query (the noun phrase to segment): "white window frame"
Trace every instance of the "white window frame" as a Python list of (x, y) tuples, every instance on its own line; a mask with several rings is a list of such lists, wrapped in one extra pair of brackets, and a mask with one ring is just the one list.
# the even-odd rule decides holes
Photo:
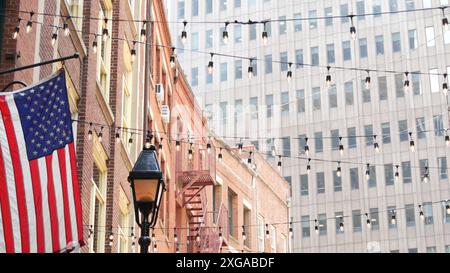
[(257, 216), (258, 236), (258, 252), (264, 252), (265, 250), (265, 230), (264, 221), (264, 217), (260, 215)]

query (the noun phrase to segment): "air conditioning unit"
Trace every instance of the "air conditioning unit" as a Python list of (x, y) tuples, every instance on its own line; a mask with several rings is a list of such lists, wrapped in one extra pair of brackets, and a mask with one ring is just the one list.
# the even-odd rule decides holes
[(156, 84), (156, 95), (158, 102), (160, 102), (164, 100), (164, 88), (162, 84)]
[(164, 123), (168, 124), (170, 120), (170, 110), (168, 105), (162, 105), (161, 108), (161, 116), (163, 120)]

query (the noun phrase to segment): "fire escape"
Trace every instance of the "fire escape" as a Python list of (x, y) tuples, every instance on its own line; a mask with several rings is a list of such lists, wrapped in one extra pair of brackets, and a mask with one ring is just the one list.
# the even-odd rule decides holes
[[(177, 196), (177, 201), (182, 207), (186, 209), (189, 219), (189, 231), (190, 251), (195, 252), (219, 252), (222, 242), (220, 233), (222, 233), (222, 239), (228, 233), (225, 229), (221, 231), (215, 223), (210, 218), (207, 211), (208, 201), (206, 191), (206, 187), (215, 185), (216, 169), (216, 155), (214, 145), (208, 150), (204, 144), (202, 148), (197, 144), (192, 145), (184, 141), (180, 141), (176, 154), (176, 176), (178, 185)], [(228, 215), (224, 218), (227, 220)]]

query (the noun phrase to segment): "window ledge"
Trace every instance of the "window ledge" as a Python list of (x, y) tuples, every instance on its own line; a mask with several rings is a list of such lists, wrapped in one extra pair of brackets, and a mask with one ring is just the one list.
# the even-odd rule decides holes
[(98, 101), (103, 114), (110, 127), (113, 124), (114, 120), (114, 116), (108, 102), (105, 97), (102, 91), (101, 92), (102, 88), (97, 80), (96, 79), (96, 84), (97, 86), (96, 91), (96, 95), (97, 101)]
[[(80, 59), (83, 59), (87, 54), (87, 50), (86, 45), (85, 45), (80, 33), (81, 30), (78, 30), (72, 20), (68, 20), (69, 28), (69, 29), (73, 29), (77, 31), (70, 31), (70, 37), (74, 45), (77, 49), (78, 53), (80, 53)], [(68, 7), (67, 0), (64, 0), (60, 2), (62, 3), (61, 7), (61, 14), (63, 15), (70, 16), (72, 15), (69, 10)]]

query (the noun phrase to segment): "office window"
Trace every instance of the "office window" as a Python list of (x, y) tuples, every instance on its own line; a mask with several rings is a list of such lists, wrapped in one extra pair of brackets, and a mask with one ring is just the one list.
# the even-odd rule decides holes
[(389, 0), (389, 10), (390, 12), (394, 12), (398, 11), (398, 5), (397, 0)]
[(430, 88), (432, 93), (437, 93), (440, 91), (439, 80), (438, 70), (436, 69), (430, 69), (429, 72)]
[(329, 17), (332, 17), (333, 13), (332, 11), (332, 7), (327, 7), (325, 8), (324, 9), (324, 16), (326, 17), (325, 22), (325, 26), (331, 26), (333, 23), (333, 19)]
[(361, 211), (359, 210), (352, 210), (352, 224), (353, 232), (361, 232), (362, 230), (362, 226)]
[(382, 134), (382, 143), (385, 144), (389, 144), (391, 142), (390, 129), (390, 123), (388, 122), (386, 122), (381, 124)]
[(224, 46), (225, 45), (224, 40), (222, 36), (223, 33), (225, 29), (225, 27), (220, 27), (220, 35), (218, 35), (219, 39), (219, 42), (220, 46)]
[(401, 174), (403, 178), (403, 183), (412, 183), (411, 168), (411, 162), (409, 161), (404, 161), (406, 162), (402, 162), (401, 166), (402, 170), (402, 173)]
[(301, 216), (301, 220), (302, 234), (302, 238), (309, 238), (310, 236), (310, 219), (309, 215), (304, 215), (306, 216)]
[(228, 76), (227, 69), (227, 63), (225, 62), (226, 63), (221, 63), (220, 66), (220, 78), (221, 82), (227, 81), (227, 74)]
[(241, 43), (242, 41), (242, 30), (241, 25), (234, 25), (234, 43)]
[(346, 105), (348, 106), (353, 105), (354, 101), (353, 86), (353, 82), (345, 82), (344, 86), (345, 96)]
[(197, 86), (198, 84), (198, 67), (195, 67), (191, 69), (191, 85), (193, 86)]
[(368, 54), (367, 47), (367, 40), (366, 38), (362, 38), (360, 39), (359, 40), (359, 44), (360, 58), (366, 58)]
[(277, 19), (279, 19), (279, 35), (286, 34), (287, 30), (286, 23), (286, 16), (281, 16)]
[(320, 110), (321, 108), (321, 102), (320, 87), (316, 87), (312, 88), (313, 106), (313, 110)]
[(241, 6), (241, 0), (234, 0), (234, 8), (240, 8)]
[(308, 179), (308, 175), (304, 174), (306, 175), (300, 175), (300, 186), (301, 196), (307, 196), (309, 194), (308, 189), (309, 191)]
[(350, 168), (350, 180), (351, 190), (358, 190), (359, 188), (359, 183), (358, 168)]
[(333, 130), (331, 130), (330, 134), (331, 136), (331, 140), (330, 138), (331, 144), (332, 151), (333, 150), (338, 150), (339, 148), (339, 130), (337, 129)]
[(295, 32), (299, 32), (302, 31), (302, 21), (300, 20), (301, 18), (301, 13), (295, 13), (294, 16), (294, 30)]
[(325, 181), (324, 174), (323, 172), (319, 172), (317, 173), (316, 174), (316, 178), (317, 190), (317, 194), (325, 193)]
[(341, 211), (339, 212), (335, 212), (335, 226), (336, 234), (341, 234), (343, 231), (340, 230), (340, 226), (341, 222), (345, 221), (343, 219), (343, 212)]
[(373, 126), (371, 125), (365, 125), (364, 127), (364, 131), (366, 146), (372, 146), (373, 144)]
[(199, 14), (199, 4), (198, 0), (192, 0), (191, 4), (192, 4), (191, 10), (192, 14), (192, 16), (198, 16)]
[(417, 73), (412, 73), (411, 76), (411, 82), (414, 96), (415, 95), (421, 95), (422, 93), (421, 87), (420, 78), (421, 75)]
[(329, 108), (336, 108), (337, 106), (337, 91), (335, 83), (328, 88), (329, 102)]
[(290, 141), (290, 137), (283, 137), (282, 140), (283, 156), (287, 156), (287, 157), (291, 155), (291, 148)]
[(305, 112), (305, 94), (304, 89), (301, 89), (296, 91), (297, 105), (297, 111), (298, 113), (302, 113)]
[(437, 115), (433, 117), (434, 130), (435, 136), (443, 136), (444, 134), (444, 129), (445, 131), (443, 124), (443, 120), (442, 115)]
[(242, 60), (235, 60), (234, 65), (235, 63), (235, 79), (242, 79)]
[(371, 221), (371, 229), (374, 230), (379, 230), (380, 226), (379, 219), (379, 213), (378, 208), (370, 208), (369, 211), (369, 217)]
[(213, 46), (213, 30), (207, 30), (205, 34), (205, 48), (212, 48)]
[(341, 4), (340, 7), (340, 16), (344, 16), (342, 17), (341, 18), (341, 23), (346, 23), (350, 21), (348, 17), (349, 13), (348, 6), (348, 4)]
[(322, 152), (323, 150), (323, 145), (322, 132), (315, 132), (314, 136), (315, 140), (315, 152), (318, 153)]
[(342, 44), (343, 55), (343, 59), (344, 61), (348, 61), (351, 60), (351, 46), (350, 41), (343, 41)]
[(396, 97), (398, 98), (406, 96), (405, 95), (403, 82), (404, 76), (403, 74), (399, 73), (394, 75), (394, 81), (396, 93)]
[(425, 117), (424, 119), (424, 117), (418, 117), (420, 118), (416, 118), (416, 125), (417, 139), (422, 139), (426, 137)]
[[(356, 13), (357, 15), (361, 15), (365, 14), (365, 5), (364, 1), (357, 1), (356, 4)], [(365, 16), (358, 16), (358, 21), (364, 20), (365, 18)]]
[(399, 120), (398, 123), (398, 127), (400, 139), (400, 142), (407, 141), (409, 140), (408, 129), (408, 127), (407, 120)]
[(405, 0), (405, 4), (406, 10), (413, 10), (415, 9), (415, 5), (414, 0)]
[(301, 49), (295, 51), (296, 64), (296, 68), (302, 68), (303, 66), (303, 61), (304, 63), (303, 56), (303, 50)]
[(205, 7), (206, 13), (207, 14), (211, 14), (213, 10), (213, 0), (206, 0), (206, 5), (205, 3), (206, 9)]
[(256, 26), (258, 25), (254, 24), (250, 24), (252, 25), (248, 25), (249, 31), (249, 39), (252, 40), (256, 40), (257, 36), (257, 31)]
[(327, 235), (327, 219), (326, 214), (319, 214), (318, 216), (319, 234), (320, 236), (324, 236)]
[(283, 72), (288, 70), (288, 53), (286, 52), (281, 52), (280, 55), (280, 70)]
[(377, 35), (376, 37), (375, 35), (376, 47), (376, 55), (384, 55), (384, 39), (383, 35)]
[(395, 54), (395, 52), (400, 52), (401, 50), (401, 49), (400, 32), (394, 32), (396, 33), (392, 33), (392, 50)]
[(416, 29), (411, 29), (413, 30), (409, 30), (408, 33), (409, 49), (416, 49), (418, 46), (418, 42), (417, 33)]
[(406, 225), (408, 227), (413, 227), (416, 225), (415, 220), (415, 212), (416, 212), (414, 204), (406, 204), (405, 207)]
[(386, 76), (380, 76), (378, 77), (378, 81), (379, 99), (380, 101), (389, 99), (388, 98), (387, 85), (387, 83)]
[(334, 44), (327, 44), (327, 63), (329, 64), (333, 64), (335, 61), (335, 55)]
[[(397, 222), (396, 207), (394, 206), (388, 206), (387, 209), (387, 217), (388, 227), (389, 229), (393, 229), (397, 228)], [(394, 220), (394, 224), (392, 220), (394, 216), (395, 222)]]
[(308, 137), (304, 134), (298, 136), (298, 140), (299, 154), (303, 154), (305, 153), (305, 149), (304, 148), (306, 144), (306, 139), (304, 138)]
[(348, 148), (355, 148), (357, 147), (356, 136), (356, 129), (355, 127), (351, 127), (347, 129), (348, 143)]
[(425, 167), (429, 166), (428, 165), (428, 159), (420, 159), (419, 162), (420, 171), (420, 175), (421, 179), (423, 178), (426, 172), (425, 171)]
[(447, 180), (448, 176), (447, 165), (447, 161), (446, 157), (438, 157), (437, 159), (438, 163), (439, 173), (439, 178), (442, 180)]
[(177, 5), (178, 7), (177, 12), (178, 10), (177, 17), (179, 19), (184, 19), (185, 15), (185, 1), (183, 0), (178, 0), (178, 5)]
[(237, 99), (239, 100), (235, 100), (235, 109), (234, 118), (235, 130), (238, 126), (238, 124), (242, 122), (243, 118), (243, 103), (242, 99)]
[(222, 124), (224, 128), (223, 130), (224, 132), (226, 131), (227, 117), (227, 102), (221, 102), (220, 105), (221, 114), (221, 118)]
[(312, 29), (316, 29), (317, 27), (317, 19), (314, 18), (317, 18), (317, 12), (316, 10), (312, 10), (310, 11), (309, 12), (309, 18), (313, 18), (311, 19), (309, 19), (309, 28)]
[(370, 174), (368, 181), (368, 184), (369, 188), (373, 188), (376, 187), (376, 167), (374, 166), (369, 166), (369, 170)]
[(379, 17), (382, 15), (380, 14), (382, 10), (381, 9), (381, 0), (373, 0), (372, 7), (372, 11), (374, 15), (374, 17)]
[(282, 117), (285, 117), (289, 115), (289, 93), (288, 91), (286, 92), (282, 92), (281, 95), (281, 113)]
[(436, 253), (436, 247), (434, 246), (430, 246), (432, 247), (426, 247), (426, 253)]
[(211, 84), (213, 81), (213, 73), (209, 73), (209, 71), (207, 70), (209, 70), (207, 66), (205, 66), (205, 73), (206, 77), (205, 75), (206, 84)]
[(394, 176), (393, 171), (394, 167), (393, 164), (384, 164), (385, 181), (385, 185), (387, 186), (394, 185)]
[(424, 214), (425, 218), (424, 221), (425, 225), (431, 225), (434, 223), (433, 214), (433, 210), (432, 203), (430, 202), (425, 202), (422, 207)]
[(315, 66), (319, 65), (319, 48), (317, 47), (311, 47), (311, 64)]
[(272, 56), (270, 53), (269, 55), (265, 55), (265, 74), (269, 74), (272, 73)]
[(418, 253), (418, 249), (416, 248), (409, 248), (408, 251), (408, 253)]
[(427, 47), (434, 47), (436, 45), (435, 38), (434, 27), (432, 26), (430, 27), (426, 27), (425, 30), (427, 42)]
[(229, 0), (220, 0), (220, 3), (219, 8), (220, 6), (220, 11), (225, 11), (227, 8), (227, 3), (228, 5), (227, 1)]
[(337, 176), (337, 171), (333, 171), (333, 186), (334, 192), (341, 192), (342, 190), (342, 178), (339, 176)]
[(255, 120), (258, 119), (258, 97), (251, 97), (250, 100), (250, 114), (251, 120)]
[(365, 81), (365, 79), (363, 79), (360, 81), (361, 83), (362, 97), (363, 103), (367, 103), (371, 102), (371, 95), (370, 88), (367, 88)]
[(273, 115), (273, 95), (271, 94), (265, 96), (266, 106), (266, 116), (267, 118), (271, 118)]
[(257, 220), (257, 237), (258, 253), (259, 251), (261, 253), (265, 251), (265, 244), (264, 246), (265, 240), (265, 231), (264, 218), (260, 215), (258, 215)]
[(444, 221), (443, 222), (447, 224), (450, 223), (450, 214), (446, 212), (448, 211), (447, 210), (446, 206), (449, 205), (450, 205), (450, 201), (447, 201), (442, 203), (442, 207), (441, 207), (444, 219)]

